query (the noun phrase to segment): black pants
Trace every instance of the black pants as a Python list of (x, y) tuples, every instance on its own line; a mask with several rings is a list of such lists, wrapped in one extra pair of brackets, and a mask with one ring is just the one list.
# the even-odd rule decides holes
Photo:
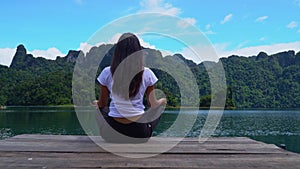
[(154, 129), (157, 125), (159, 121), (163, 108), (162, 106), (156, 107), (158, 108), (148, 110), (143, 115), (137, 122), (133, 122), (129, 124), (123, 124), (118, 122), (113, 118), (109, 116), (108, 115), (109, 110), (107, 107), (103, 109), (100, 110), (102, 116), (100, 118), (100, 133), (103, 139), (107, 141), (107, 142), (124, 143), (140, 143), (147, 142), (148, 140), (152, 135)]

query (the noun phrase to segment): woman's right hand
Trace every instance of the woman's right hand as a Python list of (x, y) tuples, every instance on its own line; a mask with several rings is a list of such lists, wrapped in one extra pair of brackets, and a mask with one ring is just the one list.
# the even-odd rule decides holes
[(165, 106), (166, 106), (167, 102), (167, 99), (166, 98), (162, 98), (157, 101), (158, 103), (158, 105)]
[(97, 109), (99, 109), (99, 101), (98, 100), (94, 100), (93, 102), (93, 106)]

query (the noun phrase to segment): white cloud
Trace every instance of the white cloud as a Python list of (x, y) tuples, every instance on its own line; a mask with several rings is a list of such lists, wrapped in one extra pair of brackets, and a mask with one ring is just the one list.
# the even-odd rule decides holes
[(189, 24), (194, 25), (196, 24), (196, 20), (193, 18), (186, 18), (182, 19), (184, 20), (189, 23)]
[(163, 57), (173, 55), (173, 53), (169, 51), (165, 50), (160, 50), (161, 53)]
[(82, 42), (77, 50), (81, 50), (84, 54), (88, 53), (92, 47), (96, 46), (97, 47), (103, 44), (106, 44), (102, 42), (95, 44), (97, 45), (92, 45), (86, 42)]
[(86, 42), (82, 42), (77, 50), (81, 50), (82, 52), (86, 54), (93, 46), (89, 44)]
[(266, 38), (264, 37), (262, 37), (258, 40), (261, 41), (265, 41)]
[(196, 63), (198, 64), (204, 61), (215, 61), (215, 63), (219, 59), (215, 50), (213, 46), (205, 45), (204, 45), (200, 44), (202, 45), (198, 45), (187, 47), (182, 49), (182, 51), (176, 53), (179, 53), (183, 55), (186, 59), (192, 60)]
[(206, 30), (209, 30), (211, 27), (210, 23), (209, 25), (208, 23), (205, 27)]
[(107, 43), (110, 44), (116, 44), (117, 43), (119, 39), (122, 35), (121, 33), (116, 33), (110, 40), (109, 39)]
[(173, 7), (170, 3), (166, 3), (162, 0), (142, 0), (140, 3), (141, 8), (142, 8), (139, 12), (143, 13), (144, 12), (152, 12), (161, 13), (169, 15), (177, 16), (181, 13), (181, 9), (179, 8)]
[(140, 37), (138, 37), (140, 41), (141, 46), (142, 46), (146, 48), (156, 49), (155, 45), (151, 45), (150, 43), (146, 42)]
[(293, 29), (297, 27), (298, 26), (297, 22), (293, 21), (289, 23), (286, 27), (290, 29)]
[(98, 44), (92, 45), (87, 42), (82, 42), (77, 50), (81, 50), (84, 54), (88, 53), (92, 47), (98, 47), (105, 44), (113, 44), (117, 43), (119, 39), (122, 34), (120, 33), (116, 33), (113, 37), (106, 42), (100, 42), (96, 43)]
[(65, 56), (65, 54), (64, 54), (56, 48), (50, 48), (46, 50), (38, 50), (36, 49), (31, 52), (27, 52), (30, 53), (35, 57), (42, 57), (48, 59), (55, 60), (57, 56)]
[(255, 21), (256, 22), (263, 22), (270, 17), (266, 16), (260, 16), (262, 17), (258, 17)]
[[(61, 53), (58, 49), (54, 48), (50, 48), (46, 50), (34, 50), (31, 52), (29, 51), (26, 53), (31, 54), (35, 57), (42, 57), (48, 59), (55, 60), (57, 56), (65, 56), (65, 54)], [(3, 48), (1, 49), (0, 50), (0, 64), (3, 65), (9, 66), (11, 63), (14, 55), (16, 51), (16, 48)]]
[(206, 35), (213, 35), (217, 33), (211, 30), (212, 26), (211, 24), (207, 24), (205, 27), (206, 31), (203, 33)]
[(252, 56), (256, 55), (260, 52), (264, 52), (270, 55), (285, 51), (292, 50), (296, 51), (296, 52), (300, 51), (300, 42), (292, 42), (290, 43), (282, 43), (270, 45), (255, 46), (238, 49), (230, 51), (227, 51), (221, 48), (221, 49), (216, 48), (220, 57), (227, 57), (232, 55), (247, 56)]
[[(225, 57), (225, 58), (233, 55), (246, 56), (246, 57), (259, 55), (258, 54), (261, 52), (265, 52), (269, 55), (275, 54), (281, 52), (292, 50), (299, 52), (300, 50), (300, 42), (293, 42), (291, 43), (282, 43), (271, 45), (256, 46), (248, 47), (243, 48), (229, 51), (227, 50), (226, 49), (228, 45), (227, 43), (220, 44), (216, 44), (212, 46), (199, 45), (193, 46), (190, 48), (185, 48), (181, 51), (175, 53), (180, 53), (186, 58), (192, 60), (196, 63), (198, 64), (204, 61), (213, 61), (217, 62), (220, 58)], [(197, 54), (196, 55), (193, 51), (197, 52)]]
[(83, 0), (74, 0), (75, 3), (80, 5), (81, 4), (83, 3)]
[(244, 41), (238, 45), (237, 48), (238, 49), (242, 48), (244, 46), (248, 43), (250, 42), (248, 41)]
[(217, 33), (211, 30), (207, 30), (209, 31), (205, 31), (204, 34), (207, 35), (215, 35)]
[(231, 14), (226, 15), (222, 21), (221, 20), (221, 24), (224, 24), (231, 20), (231, 19), (233, 16), (233, 14), (229, 13)]
[(136, 7), (130, 7), (125, 11), (128, 13), (132, 13), (135, 9), (136, 11)]
[(196, 20), (193, 18), (183, 18), (185, 19), (180, 19), (182, 20), (178, 21), (177, 26), (181, 28), (186, 28), (190, 26), (191, 25), (195, 25), (196, 24)]
[(16, 51), (16, 48), (12, 49), (14, 48), (3, 48), (1, 49), (0, 50), (0, 64), (3, 65), (8, 66), (10, 65), (14, 55)]
[[(159, 13), (174, 16), (179, 16), (181, 13), (181, 9), (173, 6), (172, 4), (168, 3), (163, 0), (141, 0), (140, 3), (140, 7), (141, 9), (137, 12), (139, 13), (143, 13), (148, 12)], [(180, 20), (177, 24), (178, 27), (181, 28), (186, 28), (191, 25), (195, 25), (196, 24), (196, 20), (193, 18), (183, 18), (183, 20)]]

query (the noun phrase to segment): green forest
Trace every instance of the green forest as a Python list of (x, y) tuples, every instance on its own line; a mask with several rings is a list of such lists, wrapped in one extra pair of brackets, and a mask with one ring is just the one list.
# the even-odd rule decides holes
[[(40, 57), (35, 57), (28, 53), (23, 45), (19, 45), (10, 66), (9, 67), (0, 65), (0, 105), (14, 106), (43, 105), (73, 105), (72, 92), (72, 86), (73, 72), (76, 62), (85, 62), (82, 60), (90, 60), (85, 63), (97, 63), (95, 60), (97, 55), (104, 52), (105, 56), (97, 68), (99, 74), (104, 67), (109, 66), (114, 47), (113, 45), (104, 45), (97, 47), (93, 47), (86, 56), (80, 57), (80, 51), (70, 50), (66, 56), (62, 57), (58, 56), (55, 60), (50, 60)], [(256, 56), (244, 57), (246, 56), (230, 56), (227, 58), (221, 58), (220, 61), (223, 65), (225, 71), (227, 88), (226, 103), (226, 108), (248, 109), (255, 108), (272, 108), (277, 109), (296, 108), (300, 108), (300, 52), (296, 53), (293, 51), (286, 51), (277, 54), (269, 55), (263, 52), (260, 53)], [(148, 53), (151, 57), (152, 62), (160, 63), (165, 62), (174, 63), (181, 62), (188, 66), (195, 76), (199, 90), (199, 98), (198, 102), (200, 107), (205, 108), (209, 107), (211, 102), (216, 97), (211, 95), (210, 84), (208, 73), (209, 69), (213, 69), (219, 63), (211, 62), (206, 62), (197, 64), (190, 60), (185, 59), (182, 55), (178, 54), (171, 56), (163, 57), (159, 51), (151, 49), (147, 49)], [(163, 90), (167, 97), (168, 101), (168, 107), (188, 106), (188, 103), (181, 103), (181, 97), (178, 85), (171, 75), (158, 69), (152, 69), (159, 79), (156, 88)], [(181, 71), (179, 66), (175, 71), (177, 75), (184, 79), (188, 79)], [(94, 91), (99, 95), (99, 90), (96, 83)], [(96, 82), (96, 76), (91, 78)], [(82, 83), (86, 80), (83, 78)]]

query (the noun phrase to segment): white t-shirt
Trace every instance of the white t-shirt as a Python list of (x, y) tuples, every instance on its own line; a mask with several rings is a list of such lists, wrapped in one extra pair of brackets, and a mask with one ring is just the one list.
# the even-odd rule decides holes
[(97, 79), (100, 84), (107, 87), (110, 93), (111, 102), (110, 105), (110, 111), (108, 115), (111, 117), (131, 117), (143, 114), (145, 106), (143, 104), (143, 100), (144, 94), (147, 88), (147, 87), (152, 86), (158, 81), (157, 77), (155, 75), (149, 68), (145, 67), (143, 73), (143, 77), (141, 85), (139, 89), (139, 91), (136, 96), (135, 96), (128, 101), (120, 97), (111, 94), (112, 88), (113, 80), (111, 72), (110, 67), (105, 67), (100, 74)]

